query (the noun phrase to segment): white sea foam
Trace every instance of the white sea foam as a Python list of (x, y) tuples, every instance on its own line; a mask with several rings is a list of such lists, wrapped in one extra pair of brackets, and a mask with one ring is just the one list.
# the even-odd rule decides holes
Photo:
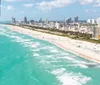
[(40, 49), (42, 50), (49, 49), (50, 46), (45, 46)]
[[(12, 34), (13, 35), (7, 34), (5, 33), (5, 29), (4, 32), (2, 32), (3, 35), (13, 38), (14, 43), (15, 42), (19, 42), (25, 46), (26, 47), (32, 48), (30, 49), (33, 51), (40, 51), (40, 49), (47, 49), (48, 47), (48, 50), (51, 50), (49, 51), (54, 53), (59, 52), (57, 51), (59, 50), (54, 47), (46, 46), (39, 49), (40, 48), (36, 49), (32, 49), (35, 48), (36, 48), (41, 44), (37, 42), (33, 42), (32, 39), (27, 39), (26, 37), (26, 39), (22, 37), (20, 37), (16, 35)], [(81, 62), (79, 61), (74, 59), (74, 58), (66, 56), (65, 57), (57, 57), (59, 56), (56, 57), (57, 59), (60, 58), (58, 59), (63, 58), (73, 61), (71, 62), (79, 63)], [(81, 63), (83, 63), (83, 64), (78, 64), (73, 66), (78, 66), (82, 68), (87, 68), (89, 67), (84, 64), (84, 63), (87, 63), (82, 61)], [(40, 56), (38, 55), (34, 54), (36, 55), (34, 56)], [(62, 56), (62, 52), (61, 55)], [(57, 62), (56, 60), (55, 62)]]
[(83, 64), (76, 64), (80, 67), (83, 68), (87, 68), (89, 67)]
[(85, 64), (88, 62), (83, 61), (76, 60), (72, 61), (74, 64), (70, 66), (73, 66), (83, 68), (87, 68), (89, 67)]
[(37, 52), (41, 50), (39, 48), (37, 49), (32, 49), (33, 52)]
[(66, 66), (73, 67), (77, 67), (84, 68), (88, 68), (88, 66), (81, 64), (70, 64)]
[(10, 37), (15, 39), (12, 41), (16, 42), (20, 42), (22, 44), (26, 47), (35, 48), (39, 46), (40, 44), (38, 42), (34, 42), (30, 39), (25, 39), (22, 37), (15, 36), (11, 36)]
[(50, 72), (55, 75), (59, 75), (63, 73), (65, 73), (63, 72), (67, 70), (64, 68), (60, 68), (62, 69), (57, 69)]
[(43, 59), (39, 62), (45, 65), (50, 64), (50, 62)]
[(61, 57), (68, 60), (75, 61), (75, 59), (71, 57), (65, 56), (63, 57)]
[(62, 74), (62, 75), (57, 77), (60, 81), (62, 85), (81, 85), (85, 84), (90, 80), (92, 79), (89, 77), (84, 76), (79, 74), (80, 75), (76, 75), (69, 73), (64, 73), (66, 74)]
[(50, 72), (55, 75), (56, 75), (57, 79), (61, 82), (62, 85), (81, 85), (85, 84), (92, 79), (89, 77), (87, 77), (83, 75), (80, 73), (66, 72), (66, 69), (64, 68), (59, 68), (61, 69), (57, 69)]
[[(51, 71), (52, 74), (54, 74), (61, 83), (62, 85), (83, 85), (83, 84), (86, 84), (88, 81), (90, 81), (91, 79), (90, 77), (87, 77), (79, 73), (73, 73), (73, 72), (66, 72), (66, 69), (65, 68), (59, 68), (59, 69), (53, 70)], [(14, 42), (19, 42), (25, 46), (31, 48), (32, 51), (40, 51), (40, 49), (46, 49), (47, 50), (47, 49), (50, 50), (51, 53), (53, 52), (53, 53), (59, 52), (59, 50), (54, 47), (50, 47), (50, 46), (45, 46), (46, 47), (38, 48), (38, 46), (40, 46), (40, 43), (37, 42), (34, 42), (31, 39), (28, 39), (27, 38), (26, 39), (22, 37), (19, 37), (17, 35), (14, 35), (13, 34), (11, 35), (11, 33), (8, 34), (5, 33), (6, 31), (4, 30), (2, 34), (8, 36), (14, 39)], [(75, 64), (71, 64), (69, 66), (78, 66), (82, 68), (88, 68), (86, 64), (87, 62), (84, 61), (83, 63), (81, 60), (78, 61), (78, 60), (76, 60), (75, 58), (72, 58), (72, 56), (70, 57), (68, 56), (68, 53), (67, 54), (65, 53), (65, 55), (67, 55), (67, 56), (64, 57), (60, 57), (63, 56), (63, 53), (60, 54), (59, 56), (57, 56), (56, 58), (54, 56), (56, 55), (52, 56), (53, 57), (55, 58), (55, 60), (54, 59), (51, 62), (59, 62), (59, 61), (57, 61), (58, 58), (60, 59), (61, 58), (61, 59), (67, 59), (67, 60), (70, 60), (73, 63), (74, 62)], [(43, 58), (39, 62), (44, 65), (50, 64), (50, 61), (47, 60), (45, 60), (45, 58), (44, 59)], [(36, 53), (33, 54), (33, 56), (39, 56), (39, 54)], [(33, 48), (36, 48), (36, 49), (33, 49)], [(58, 66), (56, 65), (56, 67)], [(51, 56), (49, 57), (50, 58)], [(80, 64), (81, 63), (81, 64)], [(54, 66), (54, 65), (53, 65)]]
[(40, 55), (36, 53), (35, 52), (33, 56), (38, 56)]
[(50, 52), (55, 53), (59, 52), (58, 51), (57, 49), (53, 49), (51, 50), (50, 51)]
[(51, 55), (47, 55), (46, 58), (53, 58), (55, 57)]
[(0, 33), (6, 32), (6, 30), (4, 29), (0, 29)]

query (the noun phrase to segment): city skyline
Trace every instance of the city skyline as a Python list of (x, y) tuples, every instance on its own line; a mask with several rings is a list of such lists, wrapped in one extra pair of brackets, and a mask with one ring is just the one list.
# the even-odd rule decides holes
[(33, 19), (34, 20), (39, 20), (41, 18), (45, 19), (48, 18), (50, 20), (63, 20), (67, 18), (72, 17), (79, 16), (80, 20), (86, 20), (90, 18), (91, 19), (93, 18), (94, 19), (100, 16), (100, 0), (44, 0), (46, 1), (42, 0), (37, 0), (39, 1), (33, 0), (0, 0), (2, 1), (1, 8), (1, 14), (0, 21), (7, 21), (11, 20), (12, 17), (14, 17), (18, 19), (19, 20), (23, 20), (23, 17), (27, 16), (29, 20)]

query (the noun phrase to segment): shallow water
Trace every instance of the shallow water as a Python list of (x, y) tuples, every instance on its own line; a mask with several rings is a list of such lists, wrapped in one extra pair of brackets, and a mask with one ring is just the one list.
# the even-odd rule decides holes
[(74, 53), (67, 52), (53, 45), (46, 41), (36, 39), (26, 35), (15, 32), (13, 32), (6, 27), (0, 26), (0, 85), (100, 85), (100, 65), (81, 58), (76, 55), (72, 54)]

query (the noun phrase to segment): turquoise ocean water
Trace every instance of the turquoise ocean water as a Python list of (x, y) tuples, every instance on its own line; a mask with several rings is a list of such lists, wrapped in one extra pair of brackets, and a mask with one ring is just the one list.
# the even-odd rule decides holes
[(100, 85), (100, 65), (93, 62), (88, 61), (81, 58), (76, 55), (73, 54), (65, 51), (53, 45), (46, 41), (39, 40), (26, 35), (21, 34), (16, 32), (13, 32), (6, 27), (2, 26), (0, 26), (0, 85)]

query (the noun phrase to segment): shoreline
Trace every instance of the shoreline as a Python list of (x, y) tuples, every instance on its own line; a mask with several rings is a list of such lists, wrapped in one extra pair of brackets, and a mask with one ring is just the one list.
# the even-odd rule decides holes
[[(84, 47), (90, 45), (90, 49), (93, 50), (91, 47), (91, 45), (96, 46), (96, 44), (87, 42), (85, 41), (74, 40), (69, 38), (56, 35), (49, 34), (36, 31), (31, 31), (33, 30), (23, 28), (16, 26), (9, 25), (5, 25), (3, 26), (7, 26), (10, 30), (18, 32), (24, 34), (31, 36), (38, 39), (47, 41), (57, 46), (58, 47), (59, 47), (64, 50), (74, 54), (80, 57), (88, 60), (91, 61), (95, 62), (100, 63), (100, 54), (95, 53), (95, 51), (93, 52), (81, 47), (82, 45)], [(98, 45), (99, 46), (100, 46), (100, 44)], [(99, 49), (99, 47), (97, 48)]]

